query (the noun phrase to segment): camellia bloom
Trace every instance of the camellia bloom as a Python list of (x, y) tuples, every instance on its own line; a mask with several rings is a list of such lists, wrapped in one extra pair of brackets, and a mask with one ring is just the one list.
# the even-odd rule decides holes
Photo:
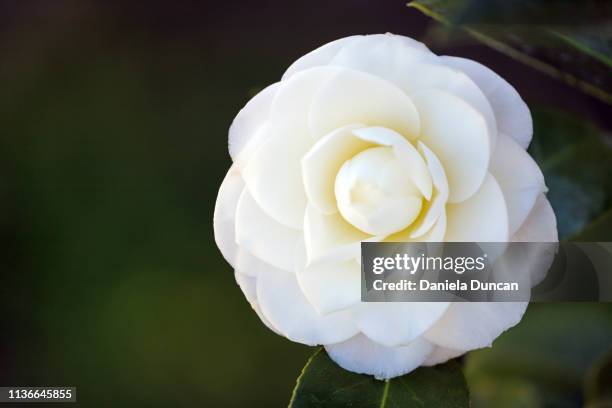
[(544, 194), (546, 189), (541, 171), (526, 151), (532, 135), (532, 121), (529, 110), (513, 87), (489, 69), (470, 59), (435, 55), (422, 44), (407, 37), (388, 34), (349, 37), (334, 41), (296, 60), (279, 81), (260, 92), (239, 112), (229, 131), (229, 149), (233, 163), (219, 191), (214, 218), (216, 243), (235, 270), (236, 279), (259, 318), (272, 330), (298, 343), (324, 345), (331, 358), (346, 369), (384, 379), (404, 374), (421, 365), (435, 365), (473, 349), (489, 346), (498, 335), (521, 320), (527, 303), (361, 303), (360, 298), (360, 241), (557, 241), (556, 218)]

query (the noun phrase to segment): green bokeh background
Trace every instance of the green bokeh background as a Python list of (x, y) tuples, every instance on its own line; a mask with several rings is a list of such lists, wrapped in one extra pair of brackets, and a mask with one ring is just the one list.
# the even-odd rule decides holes
[[(234, 281), (232, 271), (216, 249), (212, 229), (212, 217), (217, 190), (230, 162), (227, 152), (227, 130), (235, 114), (258, 89), (278, 80), (286, 67), (297, 57), (321, 44), (348, 34), (391, 31), (422, 38), (430, 21), (400, 1), (381, 4), (369, 1), (288, 3), (274, 2), (135, 3), (124, 5), (87, 1), (38, 2), (3, 2), (0, 23), (0, 230), (2, 246), (0, 349), (0, 385), (75, 385), (81, 406), (282, 406), (288, 401), (294, 381), (311, 349), (277, 336), (260, 323)], [(587, 116), (590, 121), (610, 126), (599, 103), (545, 77), (479, 46), (441, 50), (479, 59), (511, 79), (529, 101), (552, 103)]]

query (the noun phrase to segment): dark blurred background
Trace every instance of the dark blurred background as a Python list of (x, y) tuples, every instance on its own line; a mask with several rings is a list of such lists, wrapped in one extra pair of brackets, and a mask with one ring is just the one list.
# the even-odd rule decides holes
[[(346, 35), (391, 32), (424, 40), (437, 23), (405, 5), (405, 0), (173, 2), (0, 1), (0, 237), (2, 246), (0, 288), (0, 385), (76, 385), (81, 406), (285, 406), (294, 383), (311, 349), (275, 335), (261, 324), (235, 283), (231, 267), (225, 263), (214, 243), (212, 219), (216, 193), (230, 162), (227, 150), (227, 130), (234, 116), (256, 91), (277, 80), (294, 59), (323, 44)], [(609, 106), (472, 41), (448, 47), (443, 40), (427, 42), (435, 52), (465, 56), (483, 62), (511, 82), (530, 105), (545, 104), (578, 115), (610, 131)]]

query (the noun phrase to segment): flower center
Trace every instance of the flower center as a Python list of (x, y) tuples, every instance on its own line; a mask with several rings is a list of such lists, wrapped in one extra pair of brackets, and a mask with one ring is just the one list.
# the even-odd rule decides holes
[(346, 220), (357, 228), (369, 234), (380, 236), (388, 235), (408, 227), (418, 216), (422, 207), (423, 197), (411, 180), (407, 170), (389, 147), (373, 147), (359, 153), (344, 163), (337, 174), (335, 182), (335, 194), (339, 211)]

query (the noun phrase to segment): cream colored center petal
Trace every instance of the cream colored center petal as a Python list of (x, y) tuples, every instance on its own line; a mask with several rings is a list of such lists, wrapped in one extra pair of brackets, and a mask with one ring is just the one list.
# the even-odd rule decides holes
[(346, 220), (357, 228), (366, 233), (374, 235), (388, 235), (406, 228), (419, 216), (423, 203), (423, 196), (412, 180), (406, 169), (390, 147), (373, 147), (363, 151), (344, 163), (336, 176), (335, 185), (335, 194), (339, 211)]

